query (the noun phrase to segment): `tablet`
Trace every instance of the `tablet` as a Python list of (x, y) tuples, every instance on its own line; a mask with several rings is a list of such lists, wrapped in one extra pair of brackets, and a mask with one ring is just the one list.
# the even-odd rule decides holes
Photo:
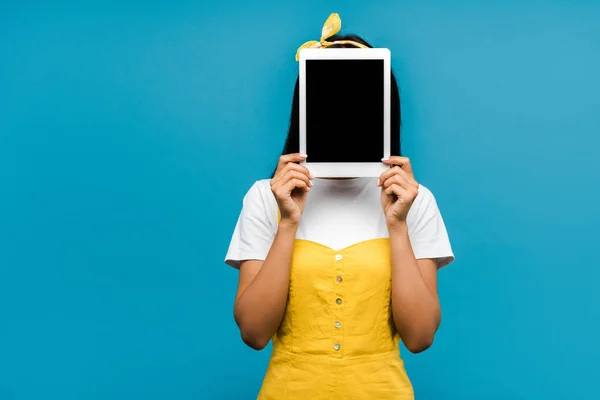
[(390, 50), (382, 48), (329, 48), (325, 49), (304, 49), (299, 52), (299, 151), (309, 156), (301, 164), (307, 167), (314, 177), (377, 177), (389, 167), (382, 163), (381, 159), (390, 156)]

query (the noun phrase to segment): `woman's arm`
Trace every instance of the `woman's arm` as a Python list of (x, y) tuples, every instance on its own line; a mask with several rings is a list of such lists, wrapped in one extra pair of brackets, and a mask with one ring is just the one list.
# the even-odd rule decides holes
[[(263, 261), (249, 260), (241, 262), (238, 287), (234, 309), (234, 317), (245, 343), (257, 350), (263, 349), (277, 330), (281, 322), (287, 302), (292, 254), (294, 241), (309, 190), (312, 185), (309, 171), (303, 166), (298, 165), (297, 162), (304, 160), (306, 155), (296, 153), (281, 155), (276, 172), (270, 182), (271, 190), (276, 199), (280, 215), (278, 228), (268, 253)], [(246, 239), (252, 241), (252, 237)]]
[(234, 318), (240, 330), (243, 341), (249, 346), (257, 350), (263, 349), (279, 327), (283, 316), (287, 301), (293, 244), (297, 229), (297, 224), (285, 222), (281, 222), (269, 253), (264, 261), (254, 260), (243, 261), (240, 266), (240, 271), (238, 287), (234, 309)]
[(441, 310), (437, 292), (437, 262), (432, 259), (424, 259), (416, 260), (410, 243), (407, 224), (403, 221), (388, 226), (390, 237), (392, 273), (392, 310), (394, 323), (407, 349), (414, 353), (422, 352), (431, 346), (441, 320)]
[(378, 185), (382, 187), (381, 200), (385, 215), (390, 238), (392, 279), (392, 311), (394, 323), (407, 349), (414, 353), (423, 351), (430, 347), (441, 320), (441, 313), (437, 290), (437, 273), (438, 265), (435, 259), (427, 258), (417, 260), (411, 244), (407, 220), (409, 212), (419, 192), (419, 185), (415, 180), (409, 158), (398, 156), (392, 156), (383, 160), (385, 164), (390, 165), (390, 169), (381, 174)]

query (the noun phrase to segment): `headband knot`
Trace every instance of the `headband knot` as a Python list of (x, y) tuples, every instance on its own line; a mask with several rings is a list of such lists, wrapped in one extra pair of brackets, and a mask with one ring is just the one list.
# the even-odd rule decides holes
[(341, 28), (341, 19), (337, 13), (332, 13), (325, 22), (322, 29), (320, 41), (313, 40), (306, 42), (299, 47), (296, 54), (296, 61), (298, 61), (300, 50), (307, 48), (326, 48), (336, 44), (350, 44), (362, 48), (368, 48), (368, 46), (358, 42), (350, 40), (341, 40), (330, 42), (325, 40), (340, 32)]

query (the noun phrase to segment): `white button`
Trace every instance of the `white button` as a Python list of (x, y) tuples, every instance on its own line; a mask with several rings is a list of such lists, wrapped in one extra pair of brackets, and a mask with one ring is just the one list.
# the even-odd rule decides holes
[(341, 347), (339, 344), (335, 344), (334, 346), (334, 350), (337, 351), (339, 351)]
[(342, 259), (342, 255), (341, 254), (337, 254), (335, 257), (336, 260), (339, 261)]
[(341, 326), (342, 325), (340, 321), (336, 321), (335, 324), (335, 326), (338, 330)]

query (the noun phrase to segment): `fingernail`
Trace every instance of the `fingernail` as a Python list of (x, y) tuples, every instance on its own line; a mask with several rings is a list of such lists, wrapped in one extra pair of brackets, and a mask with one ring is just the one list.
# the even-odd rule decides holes
[(382, 161), (386, 161), (389, 160), (389, 157), (386, 157), (382, 158)]
[(303, 153), (302, 154), (301, 152), (300, 157), (305, 158), (307, 158), (307, 155)]
[(377, 186), (380, 186), (380, 180), (378, 177)]

